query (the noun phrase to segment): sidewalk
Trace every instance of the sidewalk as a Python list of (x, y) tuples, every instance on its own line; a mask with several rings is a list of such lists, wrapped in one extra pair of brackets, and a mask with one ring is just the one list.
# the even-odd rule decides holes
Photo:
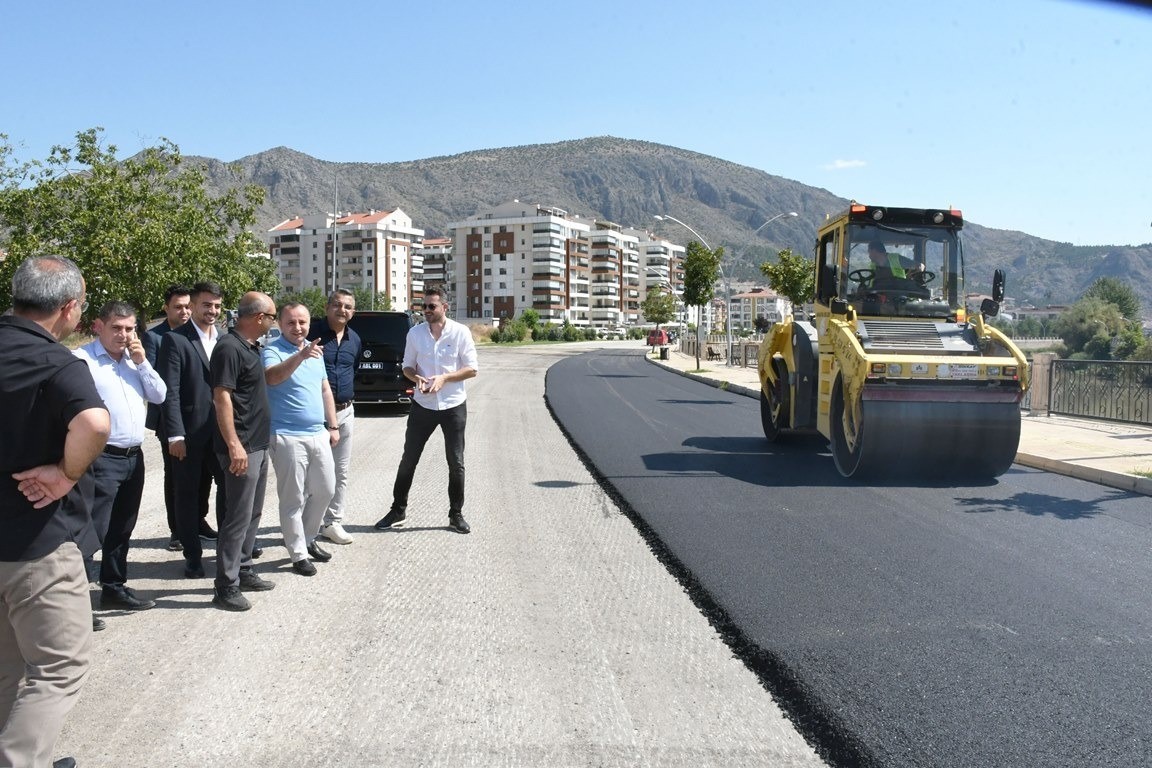
[[(1016, 459), (1019, 464), (1124, 490), (1152, 496), (1152, 474), (1152, 427), (1068, 417), (1025, 413), (1022, 420), (1020, 444)], [(761, 395), (758, 373), (755, 367), (725, 367), (722, 363), (700, 360), (701, 370), (697, 370), (696, 358), (671, 349), (667, 361), (648, 356), (652, 362), (695, 379), (756, 399)]]

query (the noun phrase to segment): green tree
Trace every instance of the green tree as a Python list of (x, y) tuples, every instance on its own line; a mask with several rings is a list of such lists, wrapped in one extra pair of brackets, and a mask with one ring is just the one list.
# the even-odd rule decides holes
[[(686, 305), (701, 309), (713, 300), (715, 283), (718, 278), (723, 251), (722, 247), (712, 250), (697, 241), (690, 241), (686, 248), (686, 254), (683, 262), (684, 274), (684, 291), (683, 298)], [(697, 328), (696, 367), (700, 369), (700, 341), (699, 328)]]
[(1086, 298), (1075, 303), (1052, 322), (1052, 332), (1062, 338), (1067, 356), (1082, 359), (1094, 359), (1105, 360), (1112, 359), (1113, 340), (1129, 326), (1116, 305), (1099, 298)]
[(815, 281), (814, 262), (810, 259), (793, 253), (790, 248), (778, 251), (776, 263), (765, 262), (760, 265), (760, 270), (766, 277), (770, 286), (776, 293), (789, 299), (795, 310), (814, 299)]
[(387, 311), (392, 309), (391, 298), (384, 292), (378, 292), (374, 294), (367, 288), (360, 286), (351, 289), (355, 298), (357, 310), (364, 311)]
[(319, 287), (310, 287), (301, 291), (284, 293), (276, 299), (277, 307), (290, 302), (299, 302), (307, 307), (312, 318), (325, 316), (327, 297)]
[(676, 297), (664, 290), (659, 286), (653, 286), (648, 289), (646, 297), (642, 303), (640, 309), (647, 322), (654, 323), (658, 329), (660, 325), (673, 321), (676, 314)]
[(527, 308), (521, 314), (519, 319), (527, 329), (531, 331), (536, 329), (540, 324), (540, 315), (535, 309)]
[(1140, 320), (1140, 300), (1131, 286), (1119, 279), (1111, 277), (1100, 277), (1086, 290), (1082, 298), (1097, 298), (1112, 304), (1116, 306), (1124, 318), (1130, 322)]
[(102, 146), (100, 127), (77, 133), (74, 146), (54, 146), (46, 160), (17, 164), (7, 136), (0, 134), (0, 232), (9, 255), (0, 265), (0, 306), (10, 305), (10, 279), (17, 266), (30, 256), (49, 252), (67, 256), (77, 263), (85, 275), (90, 306), (85, 319), (91, 320), (104, 302), (115, 299), (133, 303), (143, 319), (154, 316), (162, 307), (164, 289), (173, 282), (189, 284), (202, 280), (214, 280), (223, 287), (225, 306), (233, 305), (247, 290), (260, 290), (275, 295), (280, 287), (264, 244), (247, 229), (256, 223), (256, 208), (264, 199), (264, 190), (256, 185), (237, 186), (216, 197), (205, 190), (206, 169), (186, 163), (175, 144), (165, 139), (123, 162), (116, 159), (116, 146)]

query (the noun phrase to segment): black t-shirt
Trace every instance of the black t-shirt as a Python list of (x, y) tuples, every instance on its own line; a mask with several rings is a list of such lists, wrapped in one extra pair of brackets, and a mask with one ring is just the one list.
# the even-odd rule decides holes
[[(248, 453), (267, 449), (270, 441), (270, 414), (263, 365), (258, 346), (250, 343), (232, 329), (217, 342), (210, 360), (211, 382), (213, 388), (222, 387), (231, 390), (234, 424), (238, 438)], [(228, 450), (220, 430), (215, 428), (214, 446), (217, 452), (227, 454)]]
[(0, 432), (0, 561), (13, 562), (37, 559), (55, 551), (63, 542), (74, 541), (84, 554), (93, 554), (99, 547), (85, 498), (91, 498), (93, 478), (88, 471), (64, 498), (37, 510), (21, 491), (11, 474), (42, 465), (58, 463), (62, 459), (69, 422), (79, 413), (90, 408), (105, 408), (85, 362), (75, 356), (38, 324), (13, 315), (0, 318), (0, 345), (5, 359), (0, 364), (0, 400), (4, 407), (4, 424)]

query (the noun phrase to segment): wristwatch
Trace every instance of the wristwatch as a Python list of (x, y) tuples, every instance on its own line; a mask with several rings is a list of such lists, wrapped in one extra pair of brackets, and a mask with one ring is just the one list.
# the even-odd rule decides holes
[(330, 425), (326, 423), (325, 426), (327, 430), (340, 430), (339, 426), (334, 425)]

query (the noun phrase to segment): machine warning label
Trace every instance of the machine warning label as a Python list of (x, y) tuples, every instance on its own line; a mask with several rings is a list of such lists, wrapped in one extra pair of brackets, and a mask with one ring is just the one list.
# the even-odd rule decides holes
[(978, 366), (974, 364), (953, 364), (949, 366), (941, 366), (941, 368), (947, 367), (948, 371), (940, 371), (940, 376), (947, 376), (951, 378), (978, 378)]

